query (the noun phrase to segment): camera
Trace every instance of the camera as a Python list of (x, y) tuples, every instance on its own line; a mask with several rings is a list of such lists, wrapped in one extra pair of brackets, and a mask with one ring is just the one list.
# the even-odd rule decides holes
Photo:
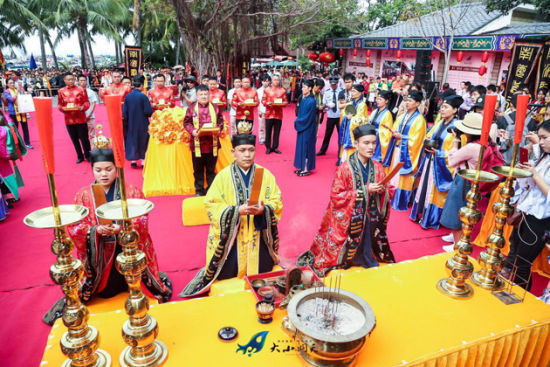
[(455, 127), (448, 127), (447, 130), (448, 133), (452, 133), (454, 132), (457, 137), (460, 137), (463, 133)]
[(437, 150), (438, 148), (439, 150), (440, 144), (441, 144), (440, 139), (425, 139), (424, 142), (424, 148)]

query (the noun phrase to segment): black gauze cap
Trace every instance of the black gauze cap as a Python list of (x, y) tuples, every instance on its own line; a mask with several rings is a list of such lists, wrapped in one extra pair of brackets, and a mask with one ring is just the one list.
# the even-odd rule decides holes
[(352, 87), (352, 89), (354, 89), (359, 92), (362, 93), (363, 93), (365, 89), (363, 85), (361, 84), (354, 84)]
[(233, 149), (234, 148), (240, 145), (251, 145), (255, 146), (256, 144), (256, 136), (252, 134), (237, 134), (232, 136), (231, 141)]
[(376, 127), (370, 124), (364, 124), (366, 125), (361, 125), (357, 127), (353, 130), (353, 133), (355, 140), (367, 135), (372, 135), (376, 136)]
[(446, 97), (443, 101), (443, 103), (447, 104), (457, 109), (461, 106), (464, 101), (462, 97), (457, 95), (453, 95)]
[(91, 151), (90, 152), (90, 161), (92, 165), (92, 167), (94, 163), (101, 162), (110, 162), (115, 163), (114, 155), (112, 149), (96, 149)]
[(411, 90), (408, 95), (408, 98), (410, 98), (416, 101), (416, 102), (420, 102), (423, 100), (423, 96), (421, 92), (416, 90)]

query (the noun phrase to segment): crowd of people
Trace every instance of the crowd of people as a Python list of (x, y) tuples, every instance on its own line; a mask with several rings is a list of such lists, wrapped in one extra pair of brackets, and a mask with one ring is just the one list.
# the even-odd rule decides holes
[[(402, 75), (389, 80), (335, 70), (307, 72), (260, 69), (229, 79), (219, 71), (213, 75), (186, 75), (182, 69), (146, 70), (145, 74), (127, 78), (118, 70), (106, 70), (98, 73), (79, 70), (57, 74), (32, 71), (11, 73), (3, 79), (3, 115), (0, 120), (0, 173), (3, 197), (0, 201), (0, 221), (18, 198), (18, 188), (22, 184), (16, 161), (32, 147), (26, 122), (28, 115), (17, 110), (17, 95), (26, 93), (56, 95), (79, 162), (92, 161), (96, 183), (101, 182), (104, 168), (96, 168), (97, 162), (113, 162), (112, 155), (106, 148), (98, 149), (93, 109), (107, 96), (118, 95), (122, 99), (126, 157), (136, 169), (142, 163), (147, 150), (149, 117), (156, 111), (180, 105), (187, 108), (182, 124), (192, 137), (190, 144), (197, 196), (205, 196), (205, 205), (212, 222), (208, 243), (209, 256), (205, 267), (182, 292), (183, 297), (208, 291), (214, 280), (238, 276), (247, 272), (247, 264), (256, 272), (269, 270), (277, 263), (278, 237), (276, 227), (281, 215), (280, 189), (267, 169), (261, 171), (269, 187), (268, 193), (262, 188), (265, 201), (257, 205), (246, 204), (257, 166), (254, 162), (257, 143), (264, 146), (267, 154), (280, 154), (279, 141), (285, 105), (295, 103), (296, 148), (294, 158), (295, 174), (300, 177), (310, 176), (315, 169), (316, 157), (326, 154), (336, 129), (338, 155), (329, 206), (311, 248), (299, 257), (298, 263), (311, 265), (320, 274), (354, 265), (368, 267), (395, 261), (385, 230), (391, 210), (408, 211), (411, 219), (426, 229), (444, 227), (451, 232), (442, 240), (456, 244), (461, 232), (460, 211), (471, 184), (456, 173), (461, 169), (478, 167), (485, 97), (496, 93), (498, 100), (488, 145), (481, 166), (484, 171), (496, 165), (510, 165), (512, 158), (518, 94), (532, 94), (527, 86), (505, 99), (501, 86), (473, 85), (465, 80), (457, 91), (444, 84), (439, 91), (413, 81), (413, 76)], [(521, 146), (527, 153), (527, 159), (519, 161), (518, 166), (532, 173), (531, 178), (517, 180), (517, 189), (512, 201), (519, 216), (510, 239), (511, 247), (504, 272), (509, 271), (510, 264), (517, 266), (516, 277), (528, 279), (531, 264), (549, 241), (550, 215), (550, 92), (541, 88), (531, 99)], [(216, 175), (217, 150), (220, 144), (217, 134), (200, 134), (205, 128), (223, 130), (225, 109), (228, 113), (235, 162)], [(239, 216), (253, 216), (247, 227), (239, 226), (244, 234), (228, 239)], [(116, 173), (105, 172), (106, 194), (113, 199)], [(117, 229), (98, 225), (97, 230), (98, 241), (117, 233)], [(498, 183), (482, 185), (481, 192), (487, 202)], [(259, 241), (260, 253), (252, 254), (247, 247), (252, 240)], [(325, 124), (322, 146), (317, 151), (316, 140)], [(226, 192), (228, 186), (245, 196), (236, 198)], [(159, 279), (158, 269), (152, 269), (153, 279)], [(169, 287), (165, 281), (164, 295), (165, 299)], [(23, 132), (23, 140), (19, 134), (19, 125)], [(151, 242), (149, 253), (154, 258)], [(452, 244), (444, 250), (453, 251)]]

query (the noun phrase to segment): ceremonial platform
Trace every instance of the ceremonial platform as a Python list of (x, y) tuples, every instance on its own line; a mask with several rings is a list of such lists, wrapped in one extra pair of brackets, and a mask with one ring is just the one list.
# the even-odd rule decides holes
[[(376, 325), (358, 357), (356, 366), (530, 366), (548, 366), (550, 362), (550, 307), (529, 293), (522, 304), (505, 305), (490, 292), (474, 286), (474, 295), (471, 299), (461, 300), (452, 299), (441, 293), (436, 286), (437, 281), (448, 276), (444, 263), (452, 254), (440, 254), (371, 269), (351, 269), (343, 272), (342, 288), (355, 293), (366, 300), (374, 310)], [(303, 361), (299, 356), (292, 339), (281, 329), (281, 322), (287, 311), (277, 309), (272, 323), (265, 325), (258, 322), (254, 306), (256, 301), (250, 291), (244, 290), (233, 293), (151, 306), (150, 314), (158, 320), (160, 332), (158, 338), (168, 346), (167, 366), (303, 366)], [(114, 366), (118, 366), (118, 357), (125, 346), (120, 334), (121, 327), (127, 316), (122, 310), (92, 314), (88, 322), (100, 331), (100, 347), (111, 355)], [(59, 366), (65, 359), (58, 346), (60, 338), (65, 329), (59, 319), (50, 333), (41, 366)], [(226, 326), (236, 327), (239, 334), (234, 342), (221, 342), (217, 336), (219, 329)], [(264, 342), (255, 343), (257, 350), (246, 347), (261, 332), (267, 332)]]

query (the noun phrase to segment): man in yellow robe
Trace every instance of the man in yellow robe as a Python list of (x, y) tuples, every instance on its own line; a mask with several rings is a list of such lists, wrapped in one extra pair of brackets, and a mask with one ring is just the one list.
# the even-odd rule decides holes
[(259, 197), (257, 205), (248, 205), (256, 172), (262, 172), (259, 165), (254, 163), (256, 136), (251, 134), (237, 134), (232, 137), (232, 151), (235, 161), (217, 174), (205, 198), (205, 205), (210, 221), (210, 226), (206, 251), (206, 264), (184, 289), (180, 294), (181, 298), (207, 293), (214, 281), (268, 272), (279, 262), (278, 251), (279, 242), (277, 226), (282, 214), (281, 192), (272, 173), (264, 168)]

